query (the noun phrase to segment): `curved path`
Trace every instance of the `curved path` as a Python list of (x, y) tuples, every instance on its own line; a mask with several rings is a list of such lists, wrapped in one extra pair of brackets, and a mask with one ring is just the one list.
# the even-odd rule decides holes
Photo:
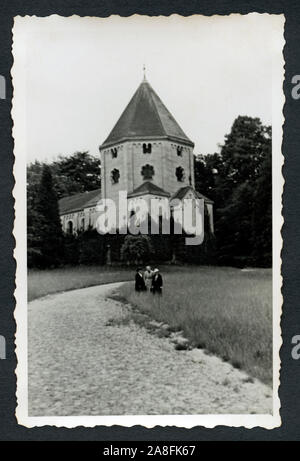
[(29, 416), (101, 415), (140, 414), (213, 414), (270, 413), (272, 406), (271, 388), (257, 381), (251, 382), (246, 374), (215, 357), (206, 354), (202, 351), (177, 351), (168, 338), (160, 338), (150, 333), (145, 329), (133, 323), (114, 325), (106, 325), (110, 319), (121, 319), (126, 313), (126, 308), (117, 302), (106, 298), (111, 290), (116, 288), (121, 284), (109, 284), (56, 294), (32, 301), (29, 306)]

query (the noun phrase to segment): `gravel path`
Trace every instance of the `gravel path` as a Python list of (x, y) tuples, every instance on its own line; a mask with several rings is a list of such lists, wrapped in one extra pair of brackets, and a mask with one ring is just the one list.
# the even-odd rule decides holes
[(250, 382), (247, 375), (219, 359), (200, 350), (186, 351), (176, 351), (169, 338), (160, 338), (150, 333), (145, 329), (133, 323), (125, 325), (105, 325), (110, 319), (119, 319), (126, 314), (125, 309), (121, 304), (105, 297), (120, 284), (110, 284), (62, 293), (35, 300), (29, 303), (29, 416), (40, 416), (150, 414), (213, 414), (272, 413), (272, 389), (258, 381)]

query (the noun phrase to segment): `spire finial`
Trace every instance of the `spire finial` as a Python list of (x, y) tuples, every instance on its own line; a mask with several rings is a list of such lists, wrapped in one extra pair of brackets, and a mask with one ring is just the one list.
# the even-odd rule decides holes
[(143, 80), (146, 81), (146, 67), (144, 63), (143, 66)]

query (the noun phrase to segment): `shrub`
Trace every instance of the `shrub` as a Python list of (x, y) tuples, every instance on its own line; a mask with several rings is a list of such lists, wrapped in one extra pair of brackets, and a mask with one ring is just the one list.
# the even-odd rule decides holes
[(156, 261), (162, 262), (163, 261), (170, 261), (172, 258), (172, 250), (171, 237), (168, 235), (159, 234), (155, 235), (150, 235), (152, 249), (153, 251), (152, 259)]
[(78, 260), (79, 264), (86, 264), (88, 265), (99, 264), (101, 265), (105, 263), (106, 250), (105, 245), (105, 236), (101, 235), (94, 229), (89, 229), (78, 236), (78, 244), (79, 256)]
[(150, 259), (153, 252), (150, 238), (145, 235), (127, 235), (122, 246), (121, 251), (121, 257), (124, 262), (131, 263), (139, 264), (147, 261)]
[(78, 264), (79, 260), (79, 237), (76, 235), (65, 234), (64, 237), (64, 260), (65, 264), (75, 265)]

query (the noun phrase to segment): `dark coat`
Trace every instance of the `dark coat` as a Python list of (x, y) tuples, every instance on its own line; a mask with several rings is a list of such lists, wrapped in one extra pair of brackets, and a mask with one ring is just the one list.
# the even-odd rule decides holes
[(162, 291), (163, 282), (162, 277), (160, 273), (156, 274), (155, 273), (152, 279), (152, 292), (155, 293), (161, 293)]
[(145, 291), (146, 289), (145, 281), (144, 280), (143, 275), (141, 275), (138, 271), (135, 276), (135, 290), (138, 291)]

